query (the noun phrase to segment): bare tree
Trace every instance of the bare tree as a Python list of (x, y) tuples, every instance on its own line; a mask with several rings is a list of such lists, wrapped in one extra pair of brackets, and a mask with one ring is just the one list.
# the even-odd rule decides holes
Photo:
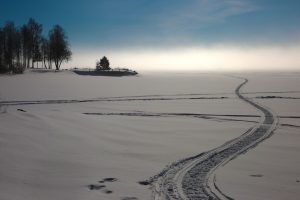
[(21, 34), (19, 29), (18, 29), (16, 29), (14, 33), (14, 48), (13, 46), (15, 53), (15, 62), (16, 62), (14, 67), (16, 68), (17, 66), (18, 68), (22, 67), (21, 62), (22, 53)]
[(31, 56), (31, 44), (30, 39), (31, 41), (30, 31), (27, 25), (23, 25), (20, 30), (21, 34), (22, 53), (23, 55), (23, 65), (25, 68), (29, 68), (29, 63)]
[[(30, 18), (27, 24), (27, 28), (29, 32), (28, 43), (29, 43), (28, 45), (29, 57), (31, 58), (32, 66), (31, 65), (32, 69), (34, 66), (34, 62), (40, 61), (41, 60), (40, 47), (39, 49), (40, 45), (42, 36), (42, 24), (40, 24), (34, 20), (35, 19)], [(29, 67), (29, 62), (28, 65), (27, 67)]]
[(7, 65), (9, 70), (11, 71), (13, 67), (13, 62), (15, 54), (15, 34), (16, 30), (15, 26), (13, 22), (6, 22), (6, 23), (3, 29), (4, 37), (4, 63)]
[(20, 33), (19, 29), (14, 26), (16, 25), (12, 22), (6, 22), (5, 26), (1, 29), (0, 40), (0, 60), (1, 70), (2, 72), (11, 71), (15, 73), (19, 73), (23, 72), (23, 68), (20, 63), (22, 54), (21, 48), (21, 44)]
[(51, 69), (50, 68), (50, 64), (49, 63), (49, 67), (47, 67), (47, 61), (52, 59), (50, 57), (50, 52), (49, 41), (44, 37), (42, 37), (41, 42), (41, 54), (44, 68), (48, 69), (47, 68)]
[(49, 32), (49, 38), (42, 37), (42, 25), (36, 22), (34, 19), (30, 18), (27, 24), (24, 25), (20, 28), (16, 27), (13, 22), (8, 22), (2, 27), (0, 27), (0, 72), (4, 72), (10, 71), (14, 73), (22, 73), (25, 68), (34, 67), (34, 63), (36, 63), (38, 67), (40, 61), (45, 68), (52, 69), (52, 63), (55, 63), (56, 69), (59, 70), (62, 62), (70, 60), (72, 54), (70, 50), (69, 45), (67, 41), (67, 37), (64, 31), (59, 25), (55, 25)]
[(5, 71), (4, 60), (4, 33), (2, 28), (0, 26), (0, 72), (4, 72)]
[(51, 60), (53, 60), (57, 71), (58, 69), (59, 71), (62, 62), (64, 61), (68, 62), (71, 58), (72, 53), (69, 47), (69, 46), (65, 32), (61, 26), (57, 25), (55, 25), (49, 32), (49, 42), (51, 54)]

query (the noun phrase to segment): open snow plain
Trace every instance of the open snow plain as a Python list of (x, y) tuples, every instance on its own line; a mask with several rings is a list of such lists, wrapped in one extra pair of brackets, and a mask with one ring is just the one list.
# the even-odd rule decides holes
[[(22, 75), (9, 76), (5, 75), (0, 76), (0, 199), (9, 200), (98, 199), (129, 200), (158, 198), (191, 199), (191, 191), (196, 190), (199, 194), (194, 199), (206, 199), (213, 195), (197, 190), (198, 183), (187, 177), (191, 171), (216, 155), (222, 158), (204, 174), (210, 192), (219, 192), (212, 198), (221, 199), (282, 199), (286, 197), (293, 199), (299, 197), (300, 159), (298, 155), (300, 148), (299, 137), (300, 117), (300, 75), (293, 73), (275, 74), (251, 73), (247, 74), (181, 73), (145, 73), (132, 77), (106, 77), (82, 76), (66, 71), (57, 73), (46, 73), (28, 72)], [(241, 136), (247, 136), (255, 132), (255, 127), (260, 124), (265, 127), (267, 123), (261, 123), (262, 118), (270, 118), (239, 97), (238, 93), (271, 112), (274, 118), (269, 135), (260, 136), (243, 148), (235, 149), (236, 157), (232, 153), (225, 156), (220, 154), (233, 147), (235, 142), (243, 142)], [(248, 82), (244, 80), (236, 77), (247, 78)], [(167, 198), (166, 193), (171, 193)]]

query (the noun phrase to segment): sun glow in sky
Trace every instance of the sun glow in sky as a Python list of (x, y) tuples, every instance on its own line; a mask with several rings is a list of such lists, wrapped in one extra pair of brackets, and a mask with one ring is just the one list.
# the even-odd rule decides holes
[(142, 49), (104, 50), (82, 50), (75, 52), (74, 59), (65, 67), (70, 67), (79, 66), (88, 68), (95, 65), (96, 59), (101, 53), (107, 55), (111, 60), (111, 64), (116, 67), (131, 67), (136, 69), (149, 70), (164, 70), (168, 71), (173, 70), (187, 70), (224, 71), (230, 71), (232, 70), (247, 71), (290, 70), (299, 70), (300, 62), (299, 56), (300, 54), (300, 47), (296, 46), (286, 47), (279, 46), (255, 47), (214, 46), (212, 47), (194, 47), (162, 49)]
[(180, 0), (82, 0), (75, 1), (65, 0), (46, 0), (42, 1), (34, 0), (23, 1), (19, 0), (2, 0), (0, 10), (0, 23), (4, 24), (6, 20), (12, 20), (18, 25), (24, 24), (31, 16), (43, 25), (45, 35), (53, 24), (60, 24), (67, 32), (73, 53), (72, 61), (62, 67), (94, 67), (96, 60), (105, 55), (109, 58), (114, 67), (130, 67), (140, 70), (160, 69), (167, 70), (277, 70), (291, 69), (289, 70), (300, 70), (300, 23), (300, 1), (292, 0), (191, 0), (184, 1)]

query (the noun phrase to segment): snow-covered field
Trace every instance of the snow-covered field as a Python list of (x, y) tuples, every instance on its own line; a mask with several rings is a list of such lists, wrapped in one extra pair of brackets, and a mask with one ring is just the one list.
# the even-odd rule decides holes
[(80, 76), (68, 71), (58, 73), (50, 72), (45, 73), (31, 72), (14, 76), (0, 75), (0, 200), (31, 200), (76, 199), (80, 200), (109, 199), (120, 200), (151, 199), (151, 189), (137, 182), (146, 180), (159, 173), (168, 165), (180, 159), (196, 155), (215, 148), (234, 138), (238, 137), (259, 122), (260, 113), (235, 95), (235, 90), (242, 81), (229, 75), (236, 75), (247, 78), (249, 82), (241, 89), (244, 95), (269, 108), (279, 117), (279, 123), (274, 135), (248, 152), (216, 170), (216, 184), (223, 193), (235, 199), (280, 199), (287, 198), (294, 199), (300, 196), (300, 158), (298, 154), (300, 150), (300, 118), (290, 118), (300, 115), (300, 74), (294, 73), (273, 74), (261, 73), (235, 74), (193, 73), (144, 73), (135, 77), (108, 77)]

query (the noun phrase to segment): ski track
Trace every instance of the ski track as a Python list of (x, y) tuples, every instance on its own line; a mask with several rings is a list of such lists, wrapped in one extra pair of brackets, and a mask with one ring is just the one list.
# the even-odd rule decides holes
[[(260, 122), (257, 120), (249, 120), (239, 119), (242, 118), (258, 118), (261, 116), (257, 115), (228, 115), (214, 114), (182, 113), (164, 113), (134, 112), (123, 112), (119, 113), (115, 112), (109, 113), (104, 113), (98, 112), (94, 113), (86, 112), (88, 113), (83, 113), (81, 114), (96, 116), (115, 116), (136, 117), (191, 117), (203, 119), (212, 120), (220, 122), (227, 122), (225, 121), (232, 122), (245, 122), (254, 124)], [(292, 124), (280, 123), (279, 125), (283, 127), (300, 128), (300, 126)], [(277, 118), (285, 118), (296, 119), (300, 119), (300, 116), (277, 116)], [(230, 118), (227, 117), (232, 117)]]
[(217, 100), (228, 99), (228, 97), (220, 96), (222, 97), (176, 97), (178, 98), (170, 97), (156, 97), (138, 98), (132, 97), (134, 98), (124, 98), (120, 97), (104, 98), (93, 99), (77, 100), (48, 100), (28, 101), (0, 101), (0, 105), (14, 106), (21, 105), (26, 105), (47, 104), (65, 104), (78, 103), (99, 102), (118, 102), (139, 101), (161, 101), (182, 100)]
[(158, 200), (197, 200), (203, 199), (207, 200), (228, 199), (233, 199), (225, 194), (216, 186), (216, 178), (214, 174), (215, 170), (241, 154), (254, 147), (258, 144), (272, 135), (278, 123), (278, 119), (269, 108), (264, 107), (241, 95), (240, 90), (248, 81), (247, 79), (243, 79), (244, 81), (235, 90), (236, 95), (243, 101), (251, 105), (262, 113), (260, 122), (242, 135), (210, 151), (188, 158), (176, 162), (167, 167), (161, 172), (148, 180), (151, 185), (153, 199)]
[[(66, 104), (77, 103), (100, 102), (120, 102), (125, 101), (123, 102), (130, 101), (159, 101), (182, 100), (215, 100), (230, 99), (233, 97), (225, 96), (207, 96), (210, 95), (232, 95), (232, 93), (204, 93), (200, 94), (194, 93), (187, 94), (180, 94), (158, 95), (150, 95), (130, 96), (108, 97), (88, 99), (65, 99), (35, 100), (31, 100), (21, 101), (23, 100), (15, 101), (16, 100), (8, 101), (0, 101), (0, 105), (5, 106), (29, 105), (42, 104)], [(251, 98), (262, 99), (290, 99), (299, 100), (300, 97), (295, 97), (273, 96), (258, 96)], [(298, 93), (298, 91), (289, 91), (285, 92), (258, 92), (240, 93), (243, 94), (255, 94), (266, 93), (264, 94), (270, 93), (272, 94), (277, 93), (281, 94), (286, 93)]]
[[(258, 123), (258, 121), (251, 120), (235, 119), (236, 118), (242, 118), (246, 117), (253, 118), (257, 118), (260, 116), (256, 115), (224, 115), (206, 114), (186, 113), (158, 113), (138, 112), (124, 113), (126, 112), (122, 113), (82, 113), (86, 115), (106, 116), (119, 116), (138, 117), (191, 117), (203, 119), (213, 120), (221, 122), (224, 121), (232, 121), (243, 122), (254, 123)], [(227, 117), (231, 117), (232, 118), (227, 118)]]

